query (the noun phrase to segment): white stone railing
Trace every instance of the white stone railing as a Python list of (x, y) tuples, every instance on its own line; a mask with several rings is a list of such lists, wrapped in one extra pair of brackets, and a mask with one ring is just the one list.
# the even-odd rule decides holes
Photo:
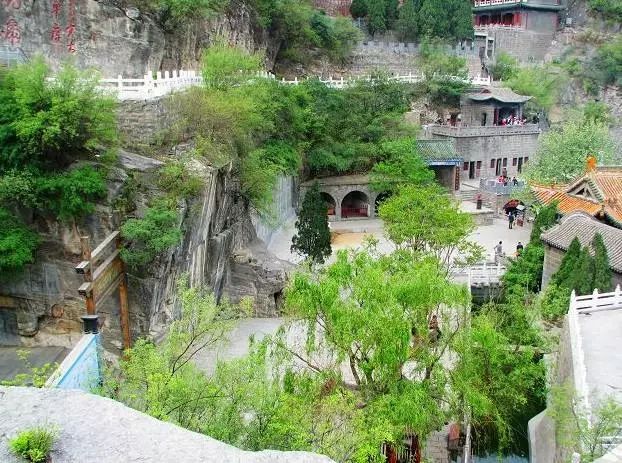
[(573, 312), (582, 313), (622, 309), (622, 292), (619, 284), (613, 292), (604, 293), (600, 293), (595, 289), (592, 295), (576, 296), (574, 290), (571, 295), (569, 311)]
[(587, 383), (587, 371), (584, 358), (583, 341), (579, 323), (579, 315), (602, 311), (617, 310), (622, 309), (622, 293), (619, 284), (613, 292), (604, 293), (600, 293), (596, 289), (591, 295), (577, 296), (573, 290), (570, 299), (568, 315), (568, 323), (570, 342), (572, 353), (573, 375), (574, 386), (578, 402), (580, 408), (586, 412), (587, 416), (590, 421), (592, 412), (589, 397), (589, 391)]
[[(139, 100), (160, 97), (176, 91), (183, 90), (192, 86), (200, 85), (204, 82), (202, 76), (195, 71), (176, 70), (171, 72), (148, 73), (141, 78), (125, 78), (120, 75), (116, 78), (101, 79), (101, 88), (115, 93), (120, 100)], [(319, 80), (331, 88), (343, 88), (361, 80), (371, 80), (373, 77), (347, 78), (340, 78), (336, 79), (330, 78)], [(411, 74), (388, 77), (391, 79), (406, 83), (416, 83), (421, 81), (425, 78), (421, 75)], [(481, 77), (477, 76), (467, 80), (474, 85), (491, 85), (491, 77)], [(298, 85), (306, 80), (295, 78), (291, 80), (282, 79), (278, 82), (287, 85)], [(263, 71), (256, 74), (259, 78), (275, 79), (275, 75)], [(467, 81), (460, 77), (448, 76), (446, 78)]]
[(520, 3), (523, 1), (521, 0), (474, 0), (474, 5), (475, 7), (486, 6), (491, 6), (507, 4), (515, 4)]
[(469, 287), (472, 285), (483, 285), (498, 284), (502, 276), (506, 272), (506, 267), (500, 263), (493, 264), (484, 262), (484, 263), (475, 265), (468, 267), (460, 267), (453, 269), (452, 274), (454, 277), (463, 276), (467, 276), (467, 282)]

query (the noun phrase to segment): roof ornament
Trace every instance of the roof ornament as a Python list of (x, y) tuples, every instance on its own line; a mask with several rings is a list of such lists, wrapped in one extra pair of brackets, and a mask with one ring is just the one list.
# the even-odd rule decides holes
[(591, 154), (587, 156), (586, 163), (586, 172), (591, 172), (596, 170), (597, 164), (597, 160), (595, 156)]

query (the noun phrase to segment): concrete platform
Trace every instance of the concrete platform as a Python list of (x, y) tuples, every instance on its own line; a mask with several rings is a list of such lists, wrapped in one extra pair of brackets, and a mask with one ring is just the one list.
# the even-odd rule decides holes
[(70, 350), (63, 347), (35, 347), (31, 348), (25, 347), (0, 347), (0, 381), (13, 379), (16, 375), (28, 372), (24, 362), (18, 357), (17, 352), (21, 350), (29, 352), (28, 360), (33, 367), (41, 367), (49, 363), (56, 363), (60, 364), (67, 355)]

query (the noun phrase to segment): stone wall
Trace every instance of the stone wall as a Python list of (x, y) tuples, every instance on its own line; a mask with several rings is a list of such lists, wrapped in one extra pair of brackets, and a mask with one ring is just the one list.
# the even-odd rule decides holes
[[(511, 134), (511, 130), (506, 130), (502, 127), (490, 129), (498, 129), (504, 135), (488, 135), (483, 133), (479, 136), (449, 136), (432, 129), (432, 138), (453, 138), (457, 153), (462, 157), (464, 162), (481, 161), (481, 167), (476, 176), (484, 178), (496, 176), (496, 167), (491, 165), (491, 161), (498, 158), (505, 159), (507, 173), (510, 177), (518, 175), (518, 161), (516, 166), (513, 165), (513, 158), (525, 157), (532, 158), (536, 151), (539, 134), (516, 130), (520, 133)], [(468, 176), (468, 172), (462, 171), (461, 176)]]
[(486, 37), (479, 40), (494, 39), (494, 53), (502, 51), (524, 63), (530, 62), (543, 61), (549, 52), (555, 36), (555, 32), (557, 28), (557, 13), (541, 12), (537, 12), (529, 11), (529, 23), (533, 23), (534, 30), (530, 30), (521, 28), (508, 28), (492, 27), (478, 28), (478, 31), (485, 31)]
[[(267, 450), (258, 452), (244, 451), (205, 435), (190, 431), (139, 412), (110, 399), (74, 390), (25, 388), (21, 387), (0, 387), (0, 435), (13, 437), (21, 431), (37, 426), (57, 427), (59, 432), (51, 456), (51, 461), (61, 463), (93, 463), (110, 462), (121, 463), (144, 462), (167, 462), (200, 463), (210, 462), (229, 463), (332, 463), (328, 457), (308, 452), (288, 452)], [(25, 461), (11, 454), (7, 445), (2, 444), (0, 448), (0, 461), (7, 463), (19, 463)]]
[(121, 7), (119, 3), (112, 0), (11, 0), (0, 2), (0, 44), (20, 48), (28, 58), (40, 53), (54, 68), (69, 58), (73, 59), (79, 67), (92, 67), (98, 69), (104, 77), (115, 77), (120, 74), (129, 77), (141, 77), (148, 71), (188, 68), (197, 69), (201, 51), (220, 36), (249, 50), (266, 50), (268, 67), (272, 66), (276, 47), (255, 23), (248, 9), (240, 5), (225, 14), (205, 19), (186, 20), (183, 26), (165, 32), (155, 18), (133, 7)]

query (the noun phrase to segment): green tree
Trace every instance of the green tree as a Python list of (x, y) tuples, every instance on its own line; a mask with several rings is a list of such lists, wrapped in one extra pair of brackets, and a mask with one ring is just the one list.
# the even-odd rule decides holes
[(541, 183), (568, 183), (584, 173), (586, 168), (586, 160), (589, 155), (595, 156), (599, 164), (606, 165), (616, 162), (615, 145), (606, 125), (586, 120), (573, 119), (564, 124), (561, 128), (553, 129), (544, 134), (540, 137), (537, 152), (527, 171), (529, 178)]
[[(618, 35), (612, 40), (605, 43), (598, 48), (598, 53), (594, 58), (591, 64), (596, 69), (600, 82), (604, 85), (620, 85), (622, 81), (622, 36)], [(618, 9), (622, 12), (622, 6)]]
[(553, 282), (561, 286), (566, 286), (567, 282), (571, 279), (573, 274), (576, 270), (581, 253), (581, 244), (576, 236), (571, 242), (570, 245), (563, 258), (559, 268), (552, 278)]
[(386, 142), (381, 145), (385, 159), (375, 164), (371, 170), (370, 177), (372, 187), (375, 191), (382, 192), (394, 192), (404, 185), (417, 185), (428, 184), (434, 180), (434, 172), (428, 168), (422, 157), (418, 154), (417, 149), (416, 141), (410, 138), (405, 138)]
[(593, 275), (594, 267), (593, 257), (590, 254), (588, 247), (583, 247), (580, 252), (576, 262), (575, 270), (566, 281), (565, 286), (572, 291), (573, 289), (577, 295), (586, 295), (591, 293), (593, 289), (592, 284), (593, 280), (591, 276)]
[(38, 237), (34, 232), (30, 230), (6, 209), (0, 207), (0, 275), (18, 272), (25, 265), (34, 261), (34, 253), (40, 241)]
[(544, 248), (540, 242), (530, 242), (524, 249), (520, 256), (511, 260), (509, 267), (503, 277), (503, 284), (506, 294), (510, 294), (516, 292), (523, 293), (526, 291), (535, 292), (539, 291), (542, 282), (542, 278), (544, 258)]
[(553, 202), (541, 207), (536, 211), (536, 215), (530, 237), (530, 243), (537, 244), (541, 244), (541, 234), (556, 224), (558, 212), (557, 211), (557, 202)]
[(121, 256), (128, 265), (136, 269), (143, 268), (160, 254), (176, 245), (181, 241), (182, 235), (179, 226), (180, 219), (175, 204), (166, 200), (159, 200), (145, 210), (143, 218), (132, 218), (126, 221), (121, 227), (121, 236), (130, 243), (121, 252)]
[(395, 29), (401, 41), (413, 41), (417, 39), (419, 34), (418, 31), (418, 14), (419, 0), (405, 0), (398, 12), (398, 18), (395, 25)]
[(0, 105), (4, 110), (0, 118), (0, 172), (6, 169), (29, 166), (51, 170), (61, 169), (67, 166), (76, 158), (93, 157), (101, 152), (101, 146), (113, 146), (117, 141), (115, 99), (105, 96), (98, 86), (98, 75), (90, 71), (79, 71), (71, 65), (64, 65), (54, 77), (42, 58), (38, 57), (31, 62), (0, 73)]
[(263, 56), (258, 53), (250, 53), (244, 50), (229, 45), (222, 40), (213, 44), (203, 52), (202, 59), (202, 71), (204, 82), (208, 87), (223, 90), (246, 81), (256, 74), (261, 68)]
[(350, 6), (350, 11), (351, 15), (355, 18), (362, 18), (367, 16), (368, 12), (368, 0), (353, 0)]
[(592, 241), (592, 247), (594, 251), (594, 257), (593, 264), (594, 266), (592, 288), (596, 289), (600, 292), (607, 292), (612, 290), (612, 275), (606, 246), (600, 233), (596, 233)]
[(296, 234), (292, 239), (292, 243), (291, 250), (310, 259), (312, 262), (321, 263), (331, 254), (330, 233), (328, 225), (327, 206), (321, 196), (319, 186), (316, 182), (312, 187), (305, 195), (296, 224)]
[(414, 94), (421, 98), (426, 97), (434, 107), (441, 108), (453, 107), (459, 108), (461, 95), (470, 87), (465, 58), (446, 54), (442, 43), (436, 40), (427, 40), (421, 43), (421, 55), (418, 62), (425, 79), (416, 86)]
[(450, 0), (444, 3), (447, 9), (445, 13), (449, 18), (449, 36), (456, 40), (472, 39), (474, 35), (473, 26), (472, 3), (468, 0)]
[(398, 17), (399, 0), (384, 0), (385, 4), (385, 11), (386, 25), (387, 29), (392, 30)]
[(501, 51), (502, 52), (496, 53), (495, 60), (490, 69), (491, 74), (495, 80), (499, 80), (506, 81), (513, 78), (519, 70), (518, 61), (505, 52)]
[(373, 36), (377, 33), (381, 33), (387, 31), (387, 22), (385, 4), (385, 0), (379, 0), (375, 1), (371, 1), (368, 5), (368, 29), (369, 33)]
[(483, 251), (467, 239), (468, 235), (474, 230), (475, 226), (470, 215), (460, 211), (457, 202), (441, 187), (437, 183), (427, 185), (405, 185), (401, 187), (391, 196), (382, 203), (379, 208), (379, 216), (383, 221), (386, 234), (396, 245), (400, 249), (404, 249), (416, 254), (434, 255), (448, 270), (456, 253), (469, 261), (478, 260)]
[(436, 0), (422, 0), (418, 17), (419, 33), (422, 37), (433, 38), (446, 38), (453, 37), (450, 27), (450, 18), (444, 2)]
[(591, 10), (598, 13), (604, 17), (604, 18), (613, 22), (622, 23), (622, 4), (616, 0), (588, 0), (588, 5)]
[(527, 111), (535, 115), (542, 112), (547, 113), (557, 103), (559, 89), (561, 88), (564, 76), (558, 72), (554, 72), (551, 68), (543, 66), (532, 66), (519, 68), (506, 83), (514, 91), (519, 94), (533, 97), (527, 104)]

